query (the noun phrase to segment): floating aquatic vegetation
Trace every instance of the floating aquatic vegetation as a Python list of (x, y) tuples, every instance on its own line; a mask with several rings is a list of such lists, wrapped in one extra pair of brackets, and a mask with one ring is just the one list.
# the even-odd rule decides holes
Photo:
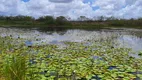
[[(75, 42), (62, 42), (66, 45), (65, 48), (59, 49), (59, 46), (52, 44), (40, 45), (36, 45), (31, 41), (22, 42), (26, 40), (24, 40), (20, 38), (18, 39), (12, 39), (8, 37), (4, 38), (0, 36), (0, 61), (0, 65), (1, 69), (0, 70), (0, 74), (2, 74), (2, 78), (4, 78), (7, 80), (84, 80), (82, 79), (87, 80), (93, 79), (100, 80), (112, 80), (123, 79), (125, 80), (142, 79), (142, 73), (141, 75), (142, 69), (142, 59), (140, 58), (136, 58), (129, 55), (129, 52), (133, 54), (129, 48), (114, 47), (112, 46), (116, 46), (108, 41), (101, 42), (93, 41), (92, 41), (91, 45), (86, 44), (82, 42), (81, 43)], [(141, 56), (141, 52), (137, 55)], [(22, 75), (21, 71), (25, 71)], [(22, 40), (19, 43), (18, 40)], [(5, 76), (8, 75), (8, 78)], [(31, 47), (28, 46), (33, 46)], [(16, 71), (16, 76), (15, 74)]]

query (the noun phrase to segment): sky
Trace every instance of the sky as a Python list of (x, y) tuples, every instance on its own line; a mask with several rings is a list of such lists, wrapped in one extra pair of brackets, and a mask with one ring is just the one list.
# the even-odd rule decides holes
[(99, 16), (104, 16), (108, 17), (112, 16), (120, 18), (137, 18), (142, 17), (142, 0), (0, 0), (0, 15), (8, 15), (12, 16), (21, 15), (33, 16), (33, 17), (37, 18), (41, 16), (47, 16), (45, 15), (52, 16), (63, 16), (70, 17), (73, 19), (77, 18), (80, 16), (85, 16), (89, 18), (91, 18)]

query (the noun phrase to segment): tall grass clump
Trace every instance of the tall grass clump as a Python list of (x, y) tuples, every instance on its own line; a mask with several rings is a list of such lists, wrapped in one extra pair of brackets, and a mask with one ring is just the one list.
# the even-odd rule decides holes
[[(4, 80), (4, 77), (2, 76), (2, 58), (0, 54), (0, 80)], [(1, 53), (0, 53), (1, 54)]]
[(9, 54), (11, 55), (6, 55), (4, 60), (2, 64), (2, 74), (4, 79), (7, 80), (26, 80), (25, 76), (26, 78), (25, 74), (26, 76), (26, 60), (24, 56), (13, 54)]

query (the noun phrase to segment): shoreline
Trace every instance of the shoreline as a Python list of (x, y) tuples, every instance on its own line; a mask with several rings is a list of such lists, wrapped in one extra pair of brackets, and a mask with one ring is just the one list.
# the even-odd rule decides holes
[(107, 29), (118, 28), (116, 29), (121, 28), (119, 29), (124, 28), (137, 29), (142, 29), (142, 26), (100, 26), (102, 25), (98, 26), (93, 26), (91, 25), (90, 27), (89, 23), (87, 27), (87, 25), (81, 26), (83, 25), (73, 25), (69, 26), (71, 25), (65, 25), (55, 26), (51, 25), (53, 26), (47, 25), (34, 25), (36, 26), (28, 25), (0, 25), (0, 27), (4, 27), (15, 28), (30, 28), (28, 29), (33, 28), (38, 28), (41, 29), (39, 28), (43, 29), (42, 28), (46, 29), (50, 28), (51, 29), (83, 29), (87, 30), (90, 29), (88, 30), (101, 29)]

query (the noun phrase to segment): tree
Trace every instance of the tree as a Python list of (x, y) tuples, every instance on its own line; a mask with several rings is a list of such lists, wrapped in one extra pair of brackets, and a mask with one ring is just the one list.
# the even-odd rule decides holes
[(59, 25), (63, 25), (67, 23), (68, 22), (66, 18), (64, 16), (60, 16), (56, 18), (56, 24)]
[(108, 21), (113, 20), (117, 20), (115, 17), (111, 16), (112, 17), (107, 17), (107, 19)]
[(30, 21), (34, 20), (34, 18), (30, 16), (25, 16), (20, 15), (16, 16), (14, 17), (15, 16), (10, 16), (10, 19), (16, 21)]
[(77, 19), (80, 21), (87, 21), (89, 19), (85, 16), (81, 16)]
[(36, 20), (38, 21), (43, 22), (46, 24), (55, 24), (55, 19), (51, 16), (42, 16), (44, 17), (40, 17)]
[(55, 19), (51, 16), (45, 16), (45, 23), (48, 24), (55, 24)]
[(105, 17), (103, 16), (99, 16), (98, 19), (98, 21), (102, 21), (101, 22), (105, 20)]
[(5, 20), (7, 18), (4, 16), (0, 16), (0, 20)]

